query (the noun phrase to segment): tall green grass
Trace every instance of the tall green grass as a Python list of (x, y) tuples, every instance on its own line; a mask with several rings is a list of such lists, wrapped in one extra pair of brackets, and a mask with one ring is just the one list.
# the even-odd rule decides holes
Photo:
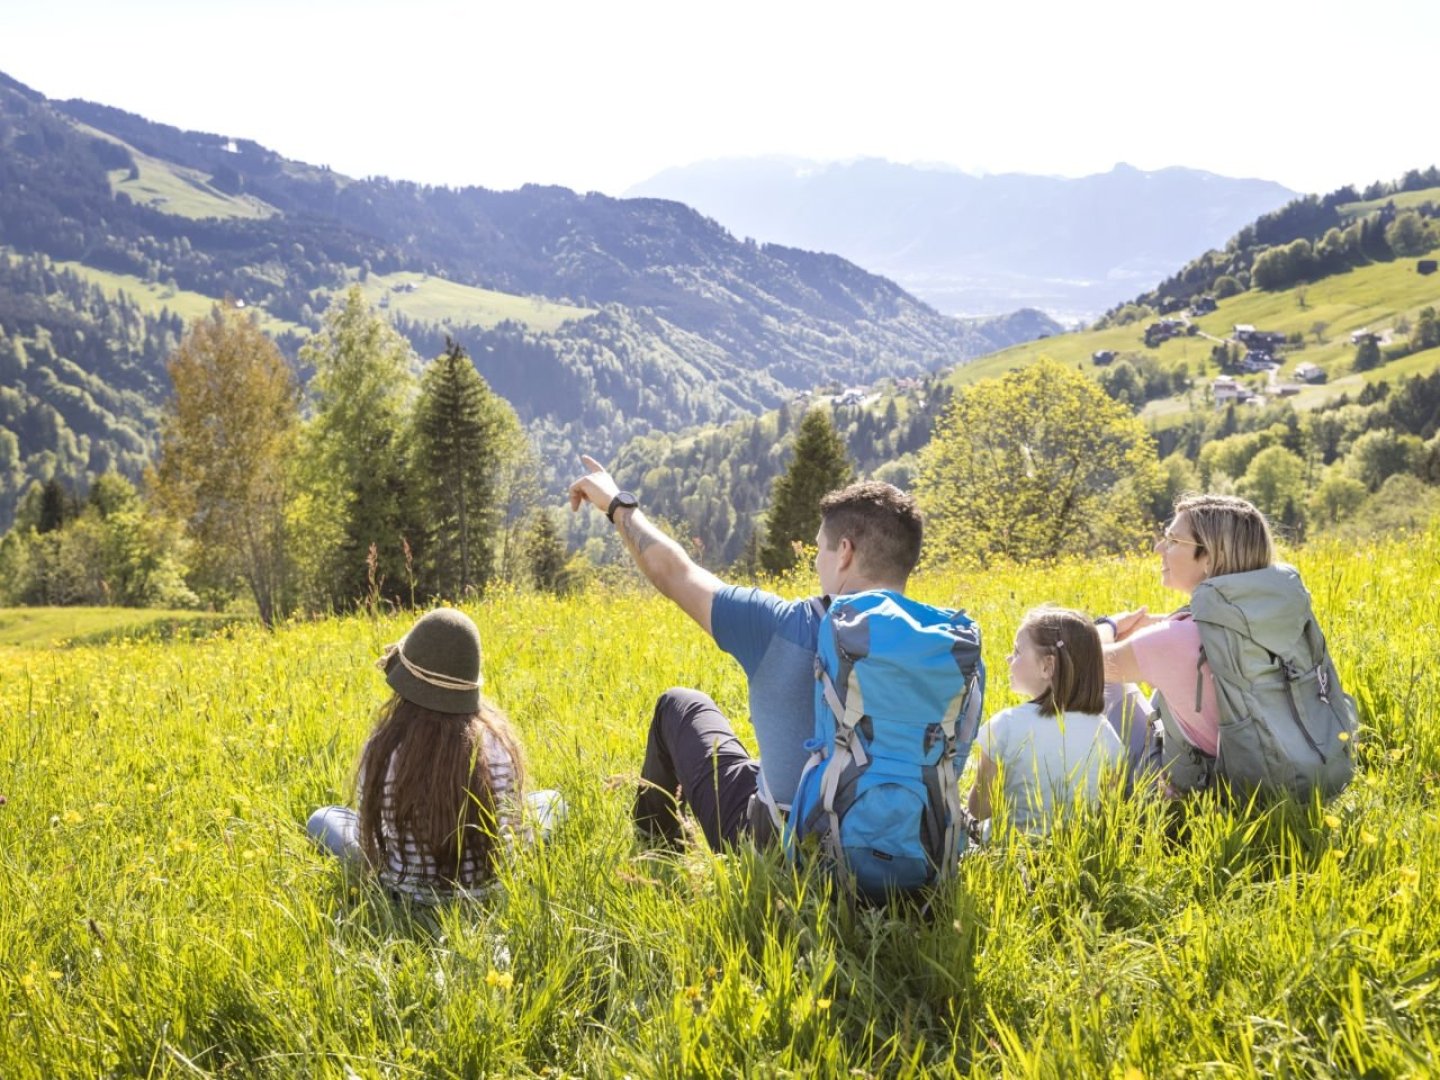
[[(963, 860), (960, 880), (932, 896), (928, 909), (852, 910), (830, 902), (824, 881), (762, 853), (658, 855), (633, 841), (626, 814), (653, 698), (669, 684), (698, 685), (743, 717), (742, 673), (672, 607), (641, 589), (596, 591), (565, 600), (503, 592), (469, 608), (484, 635), (487, 688), (522, 731), (534, 783), (563, 789), (572, 815), (549, 846), (519, 853), (489, 900), (431, 911), (400, 906), (308, 847), (301, 824), (314, 806), (349, 798), (352, 768), (384, 686), (369, 662), (409, 624), (405, 617), (335, 619), (195, 641), (116, 641), (101, 647), (10, 651), (0, 672), (0, 1064), (0, 1076), (779, 1076), (917, 1075), (1088, 1076), (1406, 1075), (1426, 1072), (1440, 1047), (1440, 925), (1434, 897), (1440, 849), (1434, 794), (1440, 763), (1435, 611), (1440, 607), (1440, 530), (1357, 548), (1309, 547), (1299, 557), (1345, 683), (1358, 697), (1365, 722), (1357, 783), (1332, 805), (1255, 810), (1117, 799), (1043, 843), (1013, 837)], [(982, 621), (992, 678), (987, 713), (1009, 704), (1003, 657), (1022, 612), (1047, 599), (1099, 610), (1179, 602), (1160, 590), (1153, 558), (926, 576), (913, 591), (931, 601), (962, 604)]]

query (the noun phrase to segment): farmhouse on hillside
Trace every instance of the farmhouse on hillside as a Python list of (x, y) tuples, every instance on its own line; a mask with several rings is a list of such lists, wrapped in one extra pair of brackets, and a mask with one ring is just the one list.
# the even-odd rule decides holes
[(1255, 394), (1247, 387), (1243, 386), (1233, 376), (1219, 375), (1212, 381), (1211, 388), (1217, 407), (1231, 402), (1247, 402), (1254, 398)]

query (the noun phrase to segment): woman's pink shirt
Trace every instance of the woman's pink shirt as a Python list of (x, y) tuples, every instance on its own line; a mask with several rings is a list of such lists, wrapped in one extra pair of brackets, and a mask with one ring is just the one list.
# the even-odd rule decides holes
[(1202, 688), (1202, 703), (1199, 712), (1195, 710), (1197, 667), (1201, 653), (1199, 630), (1187, 614), (1180, 614), (1137, 632), (1128, 639), (1143, 681), (1161, 694), (1172, 716), (1196, 748), (1211, 756), (1217, 753), (1219, 714), (1213, 680), (1208, 664), (1202, 665), (1199, 672)]

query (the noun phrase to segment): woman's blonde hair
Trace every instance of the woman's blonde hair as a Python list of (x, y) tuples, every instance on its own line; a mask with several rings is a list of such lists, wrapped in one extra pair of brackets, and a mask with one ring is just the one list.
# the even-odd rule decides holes
[(1213, 577), (1265, 568), (1274, 564), (1274, 546), (1270, 526), (1261, 511), (1247, 500), (1234, 496), (1200, 494), (1182, 496), (1174, 505), (1175, 513), (1185, 512), (1198, 547), (1195, 555), (1209, 554), (1208, 576)]
[(1096, 714), (1104, 712), (1104, 657), (1102, 644), (1094, 623), (1080, 612), (1065, 608), (1045, 606), (1028, 611), (1021, 624), (1019, 633), (1025, 635), (1038, 652), (1054, 659), (1054, 672), (1047, 689), (1033, 700), (1043, 715), (1058, 716), (1065, 711)]
[(360, 791), (360, 843), (373, 866), (385, 867), (389, 856), (386, 824), (432, 859), (441, 877), (462, 882), (466, 866), (476, 866), (487, 875), (493, 867), (499, 838), (498, 822), (500, 811), (485, 749), (486, 739), (495, 739), (513, 764), (513, 796), (518, 802), (524, 787), (524, 770), (520, 747), (504, 713), (483, 696), (475, 713), (464, 715), (436, 712), (395, 695), (381, 708), (374, 730), (363, 751), (358, 773), (365, 790)]

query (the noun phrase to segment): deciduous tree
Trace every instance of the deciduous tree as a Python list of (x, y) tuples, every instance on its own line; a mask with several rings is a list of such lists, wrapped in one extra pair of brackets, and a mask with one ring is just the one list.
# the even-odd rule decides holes
[(289, 610), (291, 600), (285, 514), (299, 424), (297, 387), (288, 363), (251, 318), (232, 307), (217, 305), (209, 316), (195, 322), (167, 363), (174, 391), (162, 420), (155, 490), (160, 504), (180, 520), (195, 543), (195, 565), (209, 586), (225, 592), (241, 581), (249, 588), (262, 622), (269, 627)]
[(1091, 378), (1046, 358), (1024, 369), (978, 383), (958, 394), (938, 424), (931, 442), (922, 455), (918, 489), (927, 517), (927, 550), (930, 561), (1006, 558), (1025, 560), (1134, 548), (1154, 527), (1148, 509), (1159, 480), (1155, 447), (1143, 424), (1122, 404), (1110, 399)]

